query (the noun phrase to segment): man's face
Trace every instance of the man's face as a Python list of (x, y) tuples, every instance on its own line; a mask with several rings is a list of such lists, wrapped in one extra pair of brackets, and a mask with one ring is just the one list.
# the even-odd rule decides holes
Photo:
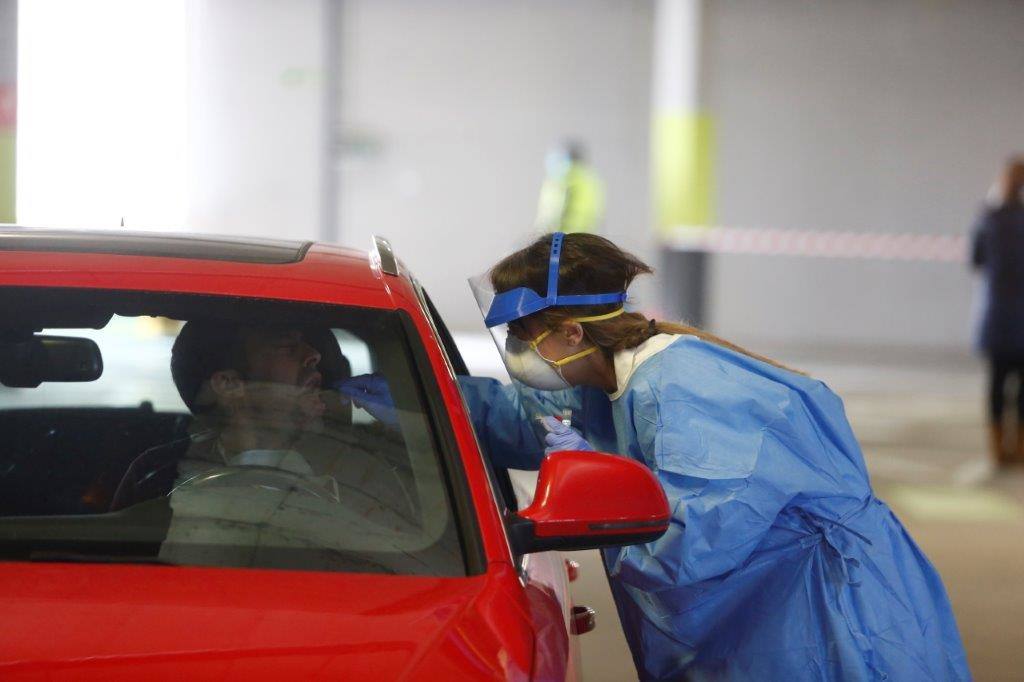
[(286, 423), (290, 425), (302, 427), (323, 414), (325, 408), (320, 392), (322, 376), (318, 370), (321, 354), (305, 340), (301, 331), (295, 329), (247, 328), (242, 333), (245, 370), (242, 374), (242, 390), (236, 406), (255, 416), (276, 424)]

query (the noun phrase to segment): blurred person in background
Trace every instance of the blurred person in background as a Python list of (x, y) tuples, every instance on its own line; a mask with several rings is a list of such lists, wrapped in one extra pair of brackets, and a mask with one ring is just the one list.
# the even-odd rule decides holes
[(597, 231), (603, 217), (604, 207), (604, 187), (600, 179), (587, 163), (585, 147), (579, 141), (567, 140), (547, 154), (545, 161), (546, 175), (541, 190), (536, 221), (537, 228), (543, 232), (562, 231), (568, 233)]
[[(971, 261), (974, 269), (982, 274), (980, 293), (980, 315), (975, 344), (988, 357), (990, 372), (989, 396), (990, 448), (995, 464), (1000, 468), (1024, 464), (1024, 199), (1024, 156), (1017, 156), (1008, 161), (973, 231)], [(1007, 386), (1011, 377), (1016, 378), (1017, 394), (1014, 398), (1015, 409), (1008, 411), (1016, 418), (1008, 420), (1005, 408)], [(1013, 434), (1012, 443), (1007, 444), (1007, 435)], [(1007, 428), (1011, 421), (1014, 429)]]

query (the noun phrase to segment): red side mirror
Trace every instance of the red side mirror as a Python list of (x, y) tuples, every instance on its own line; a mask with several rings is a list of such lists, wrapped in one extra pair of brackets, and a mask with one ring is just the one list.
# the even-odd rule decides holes
[(551, 454), (542, 462), (534, 502), (511, 519), (510, 530), (516, 550), (523, 553), (551, 550), (575, 550), (634, 544), (655, 540), (667, 530), (671, 512), (663, 489), (651, 471), (640, 463), (622, 456), (586, 451), (560, 451)]

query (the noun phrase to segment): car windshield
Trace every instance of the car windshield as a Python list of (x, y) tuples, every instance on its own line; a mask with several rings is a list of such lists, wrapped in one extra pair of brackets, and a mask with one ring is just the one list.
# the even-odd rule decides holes
[[(27, 561), (147, 562), (183, 565), (431, 575), (464, 575), (466, 571), (437, 434), (426, 407), (426, 386), (418, 373), (413, 349), (420, 343), (397, 311), (211, 296), (7, 287), (0, 292), (0, 510), (0, 559)], [(365, 411), (349, 402), (351, 377), (368, 378), (391, 394), (383, 409)]]

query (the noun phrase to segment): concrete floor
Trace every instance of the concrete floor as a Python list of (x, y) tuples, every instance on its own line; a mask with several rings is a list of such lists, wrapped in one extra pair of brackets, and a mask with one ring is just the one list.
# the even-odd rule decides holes
[[(1024, 680), (1024, 471), (996, 475), (989, 466), (985, 451), (984, 368), (970, 357), (917, 354), (899, 357), (883, 353), (786, 353), (784, 349), (773, 356), (823, 379), (844, 398), (848, 415), (862, 445), (877, 495), (889, 503), (942, 574), (953, 605), (976, 680)], [(636, 679), (597, 552), (581, 552), (572, 556), (582, 564), (581, 578), (574, 585), (574, 599), (598, 610), (598, 629), (581, 638), (585, 680), (616, 681)]]

